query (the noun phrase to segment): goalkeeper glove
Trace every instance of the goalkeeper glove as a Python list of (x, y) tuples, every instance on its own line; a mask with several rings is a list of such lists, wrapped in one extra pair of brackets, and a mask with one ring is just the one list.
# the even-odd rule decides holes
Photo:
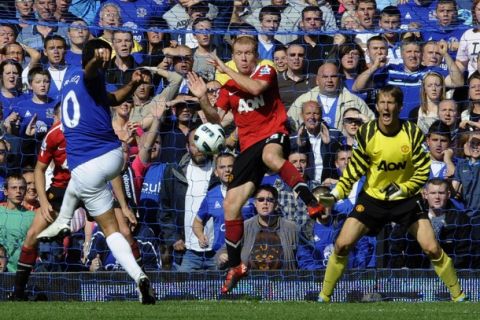
[(388, 185), (383, 190), (384, 193), (385, 191), (386, 200), (395, 200), (395, 199), (404, 195), (404, 193), (400, 187), (400, 186), (395, 183), (391, 183)]

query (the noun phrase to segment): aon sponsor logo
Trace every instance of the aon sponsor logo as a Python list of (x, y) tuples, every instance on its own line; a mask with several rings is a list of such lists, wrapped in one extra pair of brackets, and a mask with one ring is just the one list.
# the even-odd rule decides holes
[(246, 99), (240, 99), (239, 101), (239, 105), (238, 109), (239, 113), (244, 113), (253, 111), (265, 105), (263, 95), (259, 95), (261, 96), (255, 97), (254, 99), (250, 99), (244, 100)]
[(377, 170), (382, 171), (390, 171), (401, 170), (406, 168), (406, 161), (395, 163), (396, 162), (391, 162), (381, 161), (378, 167), (377, 166)]

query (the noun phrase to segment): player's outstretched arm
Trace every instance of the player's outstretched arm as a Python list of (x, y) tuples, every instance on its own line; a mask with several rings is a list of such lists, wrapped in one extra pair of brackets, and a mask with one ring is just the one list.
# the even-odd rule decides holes
[(207, 87), (203, 79), (193, 72), (189, 72), (187, 76), (188, 86), (190, 90), (199, 100), (200, 105), (203, 111), (208, 122), (220, 124), (221, 121), (226, 113), (222, 110), (217, 110), (211, 105), (207, 96)]
[(49, 165), (44, 163), (37, 161), (34, 171), (35, 183), (35, 187), (37, 191), (38, 197), (40, 204), (40, 212), (42, 216), (47, 222), (52, 223), (55, 219), (55, 214), (53, 209), (51, 205), (48, 200), (46, 192), (46, 182), (45, 173)]
[[(232, 69), (223, 63), (223, 61), (214, 54), (210, 53), (210, 58), (206, 62), (212, 65), (221, 72), (226, 74), (235, 81), (242, 91), (244, 91), (256, 96), (261, 94), (270, 87), (270, 83), (264, 80), (254, 79), (250, 78), (250, 75), (244, 75)], [(264, 67), (270, 68), (268, 65)]]
[(131, 78), (130, 82), (122, 87), (116, 91), (108, 95), (109, 104), (112, 106), (116, 106), (119, 105), (129, 98), (140, 84), (148, 82), (147, 75), (142, 74), (140, 70), (135, 70)]

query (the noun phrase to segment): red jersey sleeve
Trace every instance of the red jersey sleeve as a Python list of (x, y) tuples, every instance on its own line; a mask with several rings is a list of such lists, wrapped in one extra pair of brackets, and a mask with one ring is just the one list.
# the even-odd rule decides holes
[(225, 111), (226, 113), (230, 109), (229, 98), (229, 92), (226, 86), (222, 86), (222, 87), (219, 92), (219, 96), (216, 102), (215, 106)]
[(256, 71), (252, 77), (252, 78), (256, 80), (260, 80), (268, 82), (269, 85), (272, 85), (272, 83), (276, 82), (276, 71), (272, 66), (266, 65), (259, 65)]
[(54, 152), (57, 148), (57, 144), (55, 140), (55, 133), (56, 132), (52, 131), (50, 133), (46, 135), (42, 142), (39, 154), (37, 160), (42, 163), (45, 164), (49, 164), (52, 160), (54, 156)]

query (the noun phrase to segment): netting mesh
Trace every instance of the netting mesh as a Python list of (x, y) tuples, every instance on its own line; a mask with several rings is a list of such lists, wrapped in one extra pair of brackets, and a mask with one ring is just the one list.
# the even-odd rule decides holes
[[(231, 67), (236, 69), (231, 46), (232, 38), (247, 34), (259, 40), (258, 54), (263, 64), (274, 66), (281, 99), (288, 113), (292, 150), (306, 154), (308, 164), (303, 168), (310, 189), (322, 184), (332, 188), (336, 184), (356, 142), (354, 136), (359, 125), (378, 116), (375, 104), (377, 90), (390, 84), (400, 87), (405, 97), (400, 117), (416, 122), (426, 137), (425, 148), (433, 158), (430, 177), (448, 180), (448, 202), (430, 216), (435, 235), (458, 269), (465, 289), (478, 300), (478, 287), (476, 269), (480, 268), (480, 236), (477, 141), (471, 138), (480, 127), (480, 78), (477, 65), (480, 42), (470, 4), (461, 3), (445, 18), (436, 6), (452, 6), (450, 1), (433, 2), (420, 6), (409, 3), (393, 7), (377, 2), (377, 9), (363, 14), (336, 2), (310, 1), (169, 1), (165, 0), (109, 1), (74, 0), (70, 6), (51, 0), (17, 0), (0, 3), (0, 46), (1, 70), (2, 137), (8, 143), (0, 143), (1, 182), (13, 171), (29, 172), (35, 166), (43, 139), (53, 123), (53, 106), (65, 99), (62, 84), (66, 69), (81, 65), (81, 49), (88, 39), (98, 37), (112, 45), (113, 51), (105, 76), (107, 90), (113, 92), (129, 82), (135, 69), (143, 68), (151, 82), (140, 87), (124, 105), (112, 107), (113, 127), (118, 137), (130, 146), (130, 167), (123, 174), (126, 195), (140, 222), (133, 234), (140, 248), (144, 269), (152, 273), (158, 296), (163, 299), (215, 299), (222, 279), (219, 272), (185, 274), (196, 269), (220, 270), (225, 267), (223, 196), (220, 179), (213, 174), (215, 165), (211, 157), (201, 162), (202, 172), (192, 171), (186, 133), (206, 120), (189, 89), (185, 74), (192, 70), (206, 79), (210, 101), (218, 99), (219, 88), (230, 79), (208, 63), (209, 54), (214, 53)], [(239, 296), (248, 295), (263, 300), (293, 300), (314, 299), (318, 292), (321, 279), (336, 238), (357, 197), (363, 182), (356, 186), (348, 198), (336, 206), (331, 220), (320, 222), (310, 221), (305, 205), (277, 174), (264, 177), (263, 183), (273, 185), (279, 192), (279, 218), (283, 226), (262, 226), (257, 234), (244, 235), (253, 239), (253, 246), (245, 249), (241, 257), (256, 271), (234, 292)], [(366, 299), (428, 301), (448, 299), (447, 292), (429, 270), (430, 261), (404, 226), (391, 223), (385, 226), (377, 237), (363, 237), (350, 254), (349, 270), (336, 290), (334, 301), (355, 301)], [(49, 299), (93, 301), (135, 299), (134, 286), (124, 273), (101, 273), (123, 270), (109, 250), (104, 236), (95, 225), (87, 222), (84, 211), (78, 211), (72, 226), (75, 232), (68, 239), (51, 243), (40, 243), (31, 283), (33, 294), (45, 293)], [(5, 217), (0, 228), (0, 243), (7, 249), (0, 253), (0, 262), (8, 260), (7, 272), (15, 272), (20, 248), (31, 220), (18, 221), (16, 226)], [(306, 132), (302, 106), (307, 100), (320, 104), (327, 137)], [(48, 70), (51, 79), (46, 100), (40, 104), (32, 97), (41, 95), (41, 89), (33, 88), (30, 71), (38, 67)], [(160, 145), (146, 147), (161, 150), (148, 166), (138, 163), (139, 151), (150, 135), (160, 136)], [(159, 128), (151, 133), (151, 113), (159, 96), (171, 102)], [(13, 286), (13, 273), (0, 276), (0, 300)], [(226, 120), (223, 124), (230, 137), (232, 153), (238, 153), (234, 123)], [(245, 219), (258, 219), (251, 199), (241, 210)], [(40, 206), (33, 190), (23, 203), (33, 210)], [(197, 221), (207, 240), (207, 245), (201, 244), (193, 227)], [(284, 235), (294, 229), (296, 234), (286, 244)], [(426, 196), (425, 205), (433, 207), (436, 199)], [(336, 66), (333, 73), (322, 67), (331, 62)], [(10, 78), (9, 66), (15, 66), (16, 78)], [(358, 1), (361, 8), (373, 2)], [(22, 227), (20, 236), (13, 230)], [(263, 10), (272, 4), (275, 9)]]

